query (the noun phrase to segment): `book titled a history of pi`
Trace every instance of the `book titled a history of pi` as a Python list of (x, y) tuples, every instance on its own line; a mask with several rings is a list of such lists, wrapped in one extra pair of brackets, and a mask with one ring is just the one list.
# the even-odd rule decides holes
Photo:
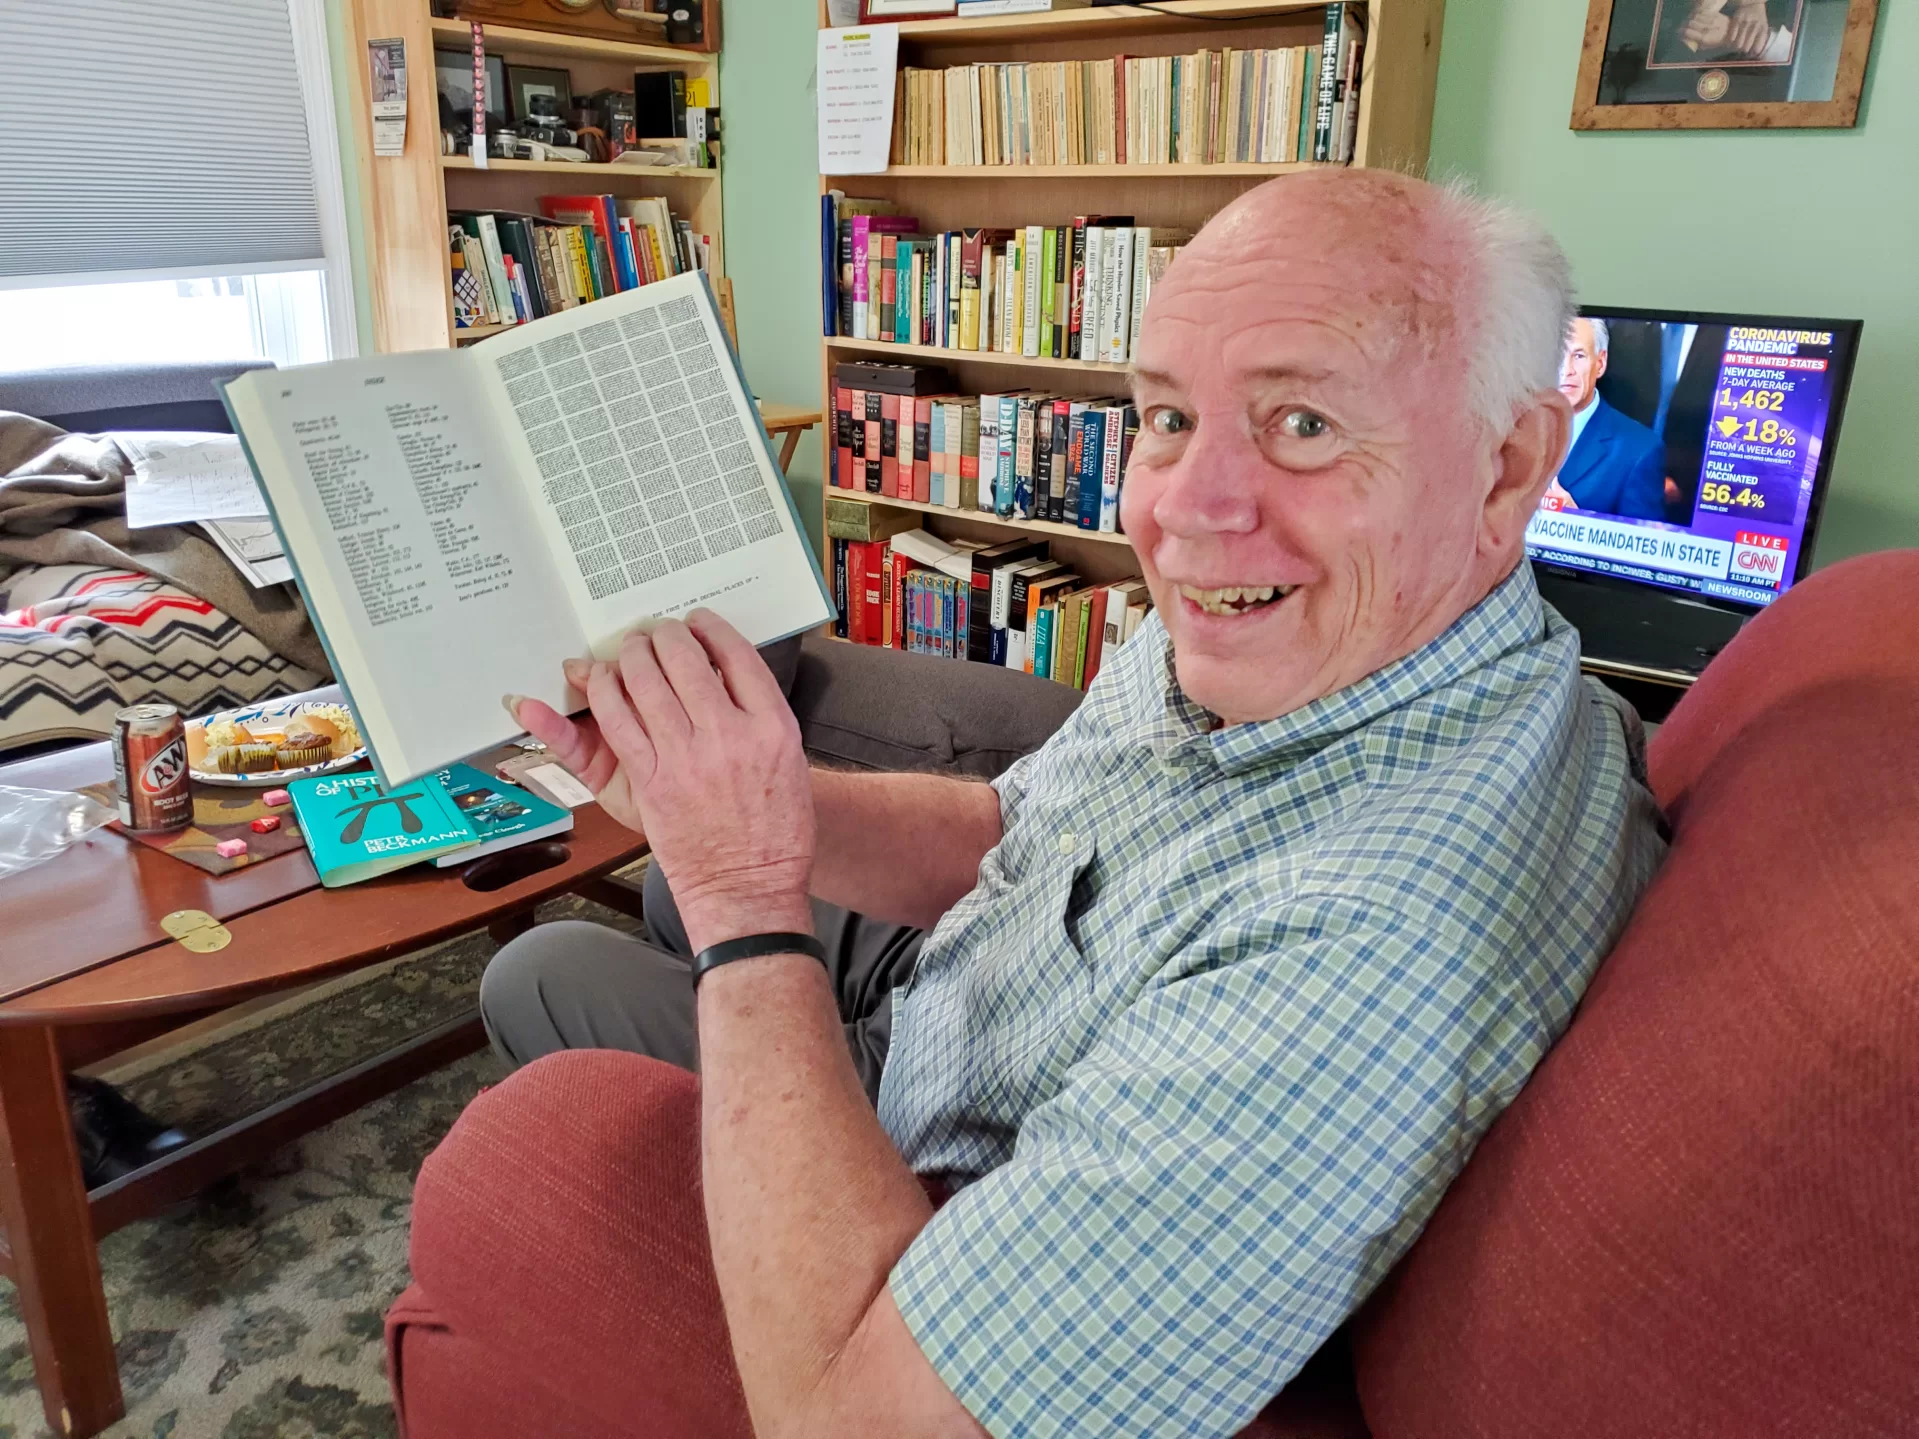
[(761, 645), (832, 619), (829, 593), (702, 274), (695, 271), (533, 322), (464, 350), (405, 353), (247, 374), (222, 386), (227, 408), (255, 471), (312, 616), (383, 783), (398, 786), (519, 733), (500, 702), (506, 693), (536, 697), (567, 713), (585, 707), (560, 672), (567, 656), (613, 657), (629, 630), (705, 605)]

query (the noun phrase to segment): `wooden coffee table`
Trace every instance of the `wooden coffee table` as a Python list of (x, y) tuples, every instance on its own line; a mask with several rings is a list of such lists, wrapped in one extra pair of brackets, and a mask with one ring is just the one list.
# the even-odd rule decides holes
[[(50, 862), (0, 881), (0, 1217), (6, 1240), (0, 1268), (16, 1284), (45, 1413), (55, 1433), (93, 1436), (124, 1412), (96, 1247), (98, 1237), (197, 1192), (208, 1183), (295, 1137), (484, 1045), (478, 1011), (353, 1068), (90, 1193), (84, 1187), (66, 1099), (65, 1073), (243, 1000), (395, 957), (438, 940), (486, 928), (502, 941), (530, 926), (538, 902), (571, 891), (636, 915), (638, 891), (606, 876), (646, 854), (644, 841), (590, 804), (575, 811), (575, 830), (562, 838), (443, 870), (424, 864), (349, 889), (323, 890), (304, 850), (217, 877), (104, 829)], [(0, 785), (67, 790), (112, 777), (108, 746), (97, 744), (0, 767)], [(179, 910), (204, 910), (231, 931), (231, 944), (215, 953), (192, 953), (160, 928), (160, 917)]]

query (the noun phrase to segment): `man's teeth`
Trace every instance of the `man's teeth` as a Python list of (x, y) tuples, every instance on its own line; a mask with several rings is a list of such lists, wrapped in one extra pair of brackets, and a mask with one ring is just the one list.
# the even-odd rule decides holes
[(1177, 589), (1181, 595), (1206, 612), (1224, 615), (1237, 614), (1254, 607), (1272, 602), (1276, 598), (1284, 599), (1296, 586), (1287, 585), (1271, 586), (1231, 587), (1206, 589), (1180, 584)]

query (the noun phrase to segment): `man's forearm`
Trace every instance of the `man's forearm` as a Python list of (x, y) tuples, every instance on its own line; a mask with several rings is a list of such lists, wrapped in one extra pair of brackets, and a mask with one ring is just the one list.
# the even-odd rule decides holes
[(932, 775), (854, 773), (815, 769), (812, 773), (819, 839), (810, 889), (819, 898), (870, 917), (927, 928), (975, 885), (980, 859), (1002, 836), (998, 793), (984, 783)]

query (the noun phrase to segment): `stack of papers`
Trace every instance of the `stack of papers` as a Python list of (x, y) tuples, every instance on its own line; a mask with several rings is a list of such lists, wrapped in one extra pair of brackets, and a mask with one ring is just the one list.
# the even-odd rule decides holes
[(254, 588), (291, 581), (292, 570), (238, 438), (229, 434), (170, 432), (114, 432), (111, 437), (134, 467), (126, 492), (128, 526), (132, 529), (196, 523)]

